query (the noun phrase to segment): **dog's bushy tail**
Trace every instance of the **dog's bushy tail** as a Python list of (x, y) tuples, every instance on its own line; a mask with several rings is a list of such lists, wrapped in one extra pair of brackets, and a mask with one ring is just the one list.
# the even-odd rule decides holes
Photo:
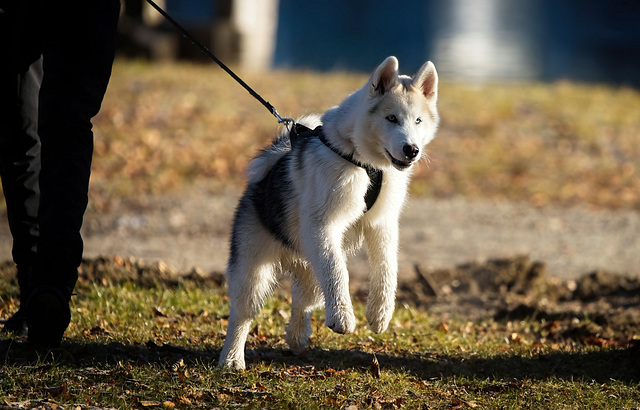
[[(283, 127), (278, 136), (275, 138), (270, 146), (262, 150), (250, 163), (246, 173), (249, 184), (256, 183), (262, 180), (278, 161), (291, 150), (291, 144), (289, 132), (287, 128)], [(320, 115), (307, 115), (296, 120), (296, 122), (305, 126), (311, 129), (315, 128), (321, 124)]]

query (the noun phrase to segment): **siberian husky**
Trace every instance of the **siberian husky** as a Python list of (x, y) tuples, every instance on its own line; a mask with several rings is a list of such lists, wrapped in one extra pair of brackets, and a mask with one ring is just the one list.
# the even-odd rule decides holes
[(292, 281), (292, 313), (286, 332), (286, 340), (293, 353), (303, 353), (311, 333), (311, 312), (324, 303), (327, 326), (337, 333), (345, 334), (355, 331), (356, 322), (350, 297), (346, 256), (364, 245), (367, 251), (370, 268), (370, 290), (366, 307), (366, 316), (370, 329), (379, 334), (387, 328), (394, 310), (397, 281), (398, 223), (413, 165), (423, 156), (423, 147), (434, 138), (439, 122), (436, 106), (438, 78), (434, 64), (426, 62), (414, 77), (399, 75), (397, 58), (388, 56), (375, 70), (366, 84), (323, 115), (304, 117), (297, 127), (299, 134), (284, 132), (252, 161), (248, 170), (248, 186), (238, 205), (235, 215), (227, 273), (229, 295), (231, 303), (227, 333), (218, 367), (245, 368), (244, 347), (251, 324), (281, 277), (288, 275)]

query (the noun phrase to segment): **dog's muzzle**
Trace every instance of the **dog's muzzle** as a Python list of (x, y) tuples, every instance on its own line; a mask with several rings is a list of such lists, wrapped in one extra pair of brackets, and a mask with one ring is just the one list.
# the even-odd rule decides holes
[(419, 154), (420, 150), (416, 145), (412, 144), (407, 144), (403, 146), (403, 152), (406, 156), (402, 159), (395, 158), (388, 150), (385, 150), (387, 155), (391, 162), (396, 168), (400, 170), (404, 170), (408, 168), (412, 165)]

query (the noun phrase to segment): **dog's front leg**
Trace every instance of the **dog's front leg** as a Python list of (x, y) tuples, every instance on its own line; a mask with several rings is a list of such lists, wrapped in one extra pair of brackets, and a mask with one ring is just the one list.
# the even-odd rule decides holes
[(342, 240), (343, 234), (342, 230), (322, 224), (310, 224), (308, 229), (303, 229), (305, 233), (302, 238), (302, 242), (305, 254), (311, 263), (323, 292), (325, 300), (325, 307), (326, 325), (335, 332), (341, 334), (352, 333), (355, 329), (355, 318), (349, 292), (349, 277), (344, 253), (342, 249)]
[(370, 327), (376, 334), (385, 331), (392, 317), (395, 307), (395, 296), (397, 285), (398, 262), (397, 258), (398, 248), (398, 230), (397, 225), (384, 225), (380, 226), (369, 226), (365, 231), (365, 240), (370, 266), (370, 289), (366, 309), (366, 316)]

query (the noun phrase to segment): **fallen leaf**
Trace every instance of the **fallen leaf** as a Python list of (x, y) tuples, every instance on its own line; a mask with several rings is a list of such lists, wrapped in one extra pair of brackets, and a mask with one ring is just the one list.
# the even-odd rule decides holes
[(66, 387), (65, 385), (61, 385), (61, 386), (50, 387), (46, 387), (45, 386), (44, 391), (51, 395), (54, 399), (58, 397), (66, 391)]
[(373, 377), (378, 379), (381, 377), (380, 366), (377, 358), (375, 354), (373, 356), (372, 362), (370, 366), (370, 372), (372, 376)]
[(166, 314), (162, 312), (156, 307), (154, 307), (152, 312), (154, 317), (162, 317), (166, 318), (167, 316)]
[(600, 347), (618, 347), (623, 346), (627, 343), (606, 339), (600, 337), (594, 336), (586, 336), (581, 338), (582, 342), (588, 345), (594, 345)]
[(449, 405), (448, 407), (451, 409), (458, 409), (462, 408), (467, 404), (463, 401), (458, 399), (454, 399)]
[(178, 403), (179, 403), (181, 407), (191, 407), (192, 403), (192, 402), (188, 397), (184, 396), (180, 396), (178, 399)]
[(449, 326), (443, 321), (442, 320), (438, 326), (438, 330), (443, 332), (445, 333), (449, 333)]
[(185, 366), (184, 360), (182, 358), (176, 362), (172, 365), (172, 370), (175, 372), (177, 372), (180, 368)]
[(338, 376), (345, 375), (345, 370), (336, 370), (332, 368), (326, 368), (325, 370), (324, 368), (324, 373), (328, 376)]
[(521, 336), (516, 332), (512, 332), (507, 339), (507, 342), (511, 344), (515, 344), (517, 345), (521, 344), (522, 340)]
[(158, 401), (151, 401), (143, 400), (138, 403), (143, 407), (157, 407), (162, 405), (162, 403)]
[(548, 322), (540, 329), (548, 331), (549, 333), (553, 333), (559, 330), (561, 326), (560, 322), (555, 320), (553, 320)]

